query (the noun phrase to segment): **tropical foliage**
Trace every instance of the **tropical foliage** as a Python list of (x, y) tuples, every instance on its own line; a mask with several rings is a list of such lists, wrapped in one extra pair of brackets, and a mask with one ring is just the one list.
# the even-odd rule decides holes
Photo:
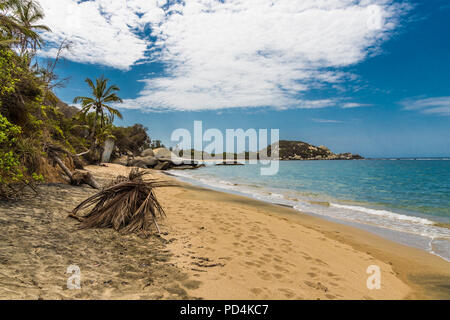
[[(0, 0), (0, 197), (8, 190), (14, 189), (18, 185), (28, 185), (33, 181), (40, 181), (44, 178), (48, 181), (60, 181), (61, 177), (49, 155), (46, 146), (52, 145), (65, 150), (63, 160), (69, 168), (74, 169), (74, 161), (70, 155), (84, 153), (88, 150), (96, 150), (100, 152), (103, 141), (108, 138), (115, 138), (125, 153), (129, 147), (138, 148), (149, 145), (150, 141), (144, 128), (117, 128), (113, 123), (115, 118), (123, 117), (113, 105), (122, 101), (116, 93), (120, 90), (116, 85), (108, 86), (108, 80), (103, 77), (95, 80), (86, 79), (91, 91), (90, 96), (75, 98), (81, 105), (81, 111), (60, 101), (52, 90), (64, 84), (54, 72), (57, 63), (64, 50), (68, 48), (70, 41), (63, 41), (54, 60), (46, 61), (36, 57), (39, 48), (45, 45), (42, 36), (44, 32), (51, 32), (48, 27), (39, 23), (45, 15), (38, 3), (30, 0)], [(45, 66), (39, 65), (44, 61)]]
[(95, 115), (91, 129), (90, 136), (91, 144), (91, 148), (94, 148), (96, 144), (95, 140), (97, 128), (97, 121), (100, 115), (100, 125), (101, 131), (104, 135), (104, 130), (106, 122), (106, 118), (105, 113), (107, 113), (109, 117), (109, 122), (112, 123), (115, 116), (119, 117), (121, 119), (123, 118), (121, 113), (116, 109), (106, 103), (115, 103), (122, 102), (121, 98), (117, 96), (116, 92), (120, 90), (116, 85), (108, 86), (108, 80), (103, 77), (96, 79), (95, 85), (91, 79), (87, 78), (85, 81), (89, 86), (91, 90), (91, 97), (87, 97), (79, 96), (74, 99), (74, 103), (81, 102), (81, 114), (85, 115), (92, 111), (93, 111)]
[(0, 114), (0, 186), (8, 185), (14, 182), (20, 181), (23, 177), (23, 175), (18, 158), (13, 151), (16, 148), (17, 140), (21, 132), (20, 127), (13, 125), (4, 117)]

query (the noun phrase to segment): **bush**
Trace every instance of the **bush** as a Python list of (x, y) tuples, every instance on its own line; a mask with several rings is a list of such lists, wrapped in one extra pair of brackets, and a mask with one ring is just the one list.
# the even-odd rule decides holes
[(16, 146), (17, 140), (21, 132), (20, 127), (13, 125), (4, 117), (0, 114), (0, 188), (4, 188), (11, 184), (20, 182), (24, 179), (23, 172), (21, 168), (20, 163), (17, 156), (13, 151)]
[(137, 154), (150, 147), (150, 139), (147, 133), (147, 128), (146, 128), (139, 124), (136, 124), (130, 127), (112, 127), (112, 134), (116, 139), (116, 145), (120, 152), (120, 153), (125, 154), (128, 150), (135, 154)]
[[(29, 186), (34, 189), (34, 182), (44, 182), (44, 175), (36, 172), (42, 171), (47, 165), (43, 163), (43, 159), (35, 145), (35, 140), (23, 137), (22, 129), (20, 127), (10, 123), (5, 117), (0, 114), (0, 198), (14, 198), (18, 197), (25, 186)], [(23, 186), (18, 189), (14, 186)]]
[[(10, 94), (14, 91), (16, 83), (20, 80), (16, 79), (13, 72), (16, 67), (14, 60), (14, 54), (11, 50), (7, 49), (0, 49), (0, 95)], [(0, 107), (1, 105), (1, 99), (0, 101)]]

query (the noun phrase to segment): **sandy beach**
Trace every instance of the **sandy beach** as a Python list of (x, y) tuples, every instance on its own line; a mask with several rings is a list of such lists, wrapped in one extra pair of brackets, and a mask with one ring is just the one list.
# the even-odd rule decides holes
[[(162, 235), (143, 239), (137, 235), (121, 235), (111, 229), (93, 230), (77, 230), (77, 221), (67, 217), (71, 210), (80, 202), (96, 192), (87, 186), (77, 187), (61, 184), (39, 186), (40, 195), (11, 203), (0, 203), (0, 299), (418, 299), (450, 299), (450, 264), (442, 259), (424, 251), (397, 244), (364, 231), (299, 213), (289, 208), (269, 204), (236, 195), (222, 193), (178, 182), (178, 186), (158, 189), (157, 194), (168, 216), (161, 223)], [(130, 168), (109, 164), (105, 166), (89, 166), (88, 169), (103, 185), (119, 174), (126, 175)], [(78, 265), (81, 271), (81, 290), (68, 290), (66, 284), (69, 276), (66, 272), (68, 265)], [(372, 291), (367, 288), (367, 268), (373, 265), (381, 269), (381, 289)], [(171, 177), (149, 169), (153, 178), (177, 181)]]

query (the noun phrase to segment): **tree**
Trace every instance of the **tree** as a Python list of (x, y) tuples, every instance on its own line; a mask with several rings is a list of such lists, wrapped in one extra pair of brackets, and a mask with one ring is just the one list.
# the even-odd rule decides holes
[(10, 45), (18, 40), (12, 38), (13, 31), (21, 30), (21, 27), (15, 22), (14, 18), (11, 13), (13, 6), (19, 3), (19, 1), (5, 0), (0, 0), (0, 46)]
[(165, 148), (164, 144), (162, 144), (161, 140), (155, 140), (151, 142), (151, 147), (152, 149)]
[(96, 145), (95, 138), (96, 140), (97, 120), (100, 114), (100, 125), (102, 128), (105, 124), (105, 110), (112, 116), (117, 116), (121, 119), (123, 118), (121, 113), (116, 109), (106, 104), (107, 103), (115, 103), (122, 102), (122, 99), (115, 93), (121, 89), (115, 85), (107, 86), (108, 80), (102, 76), (96, 79), (96, 84), (90, 79), (88, 78), (84, 81), (88, 84), (92, 91), (92, 97), (85, 97), (79, 96), (74, 99), (74, 103), (81, 102), (82, 108), (81, 113), (85, 115), (91, 111), (95, 111), (95, 115), (89, 139), (91, 140), (91, 152), (95, 149)]
[(37, 24), (37, 22), (43, 18), (44, 14), (41, 8), (35, 1), (29, 0), (0, 0), (0, 46), (8, 46), (17, 45), (21, 55), (28, 54), (29, 47), (31, 47), (33, 55), (42, 42), (42, 39), (38, 32), (41, 31), (50, 31), (50, 28), (44, 25)]
[(13, 19), (21, 28), (21, 29), (17, 37), (19, 40), (20, 51), (21, 55), (25, 54), (28, 48), (31, 48), (33, 55), (43, 42), (38, 32), (41, 31), (51, 31), (48, 26), (37, 24), (37, 22), (44, 18), (44, 13), (38, 4), (30, 0), (26, 0), (24, 1), (14, 1), (13, 8)]

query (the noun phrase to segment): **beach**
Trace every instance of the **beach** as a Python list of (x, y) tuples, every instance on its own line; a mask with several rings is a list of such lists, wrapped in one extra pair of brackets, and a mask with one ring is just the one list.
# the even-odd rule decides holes
[[(395, 243), (368, 232), (301, 213), (290, 208), (263, 202), (237, 195), (218, 192), (181, 182), (160, 172), (149, 170), (151, 177), (176, 182), (177, 186), (157, 189), (156, 193), (168, 216), (160, 222), (162, 235), (145, 238), (134, 235), (122, 235), (110, 229), (92, 230), (77, 230), (77, 221), (67, 217), (71, 210), (80, 202), (96, 192), (87, 186), (75, 187), (62, 184), (40, 186), (41, 195), (17, 202), (0, 204), (0, 234), (2, 246), (0, 253), (0, 298), (5, 299), (329, 299), (450, 299), (450, 263), (422, 250)], [(90, 166), (86, 167), (101, 184), (105, 184), (119, 174), (126, 175), (130, 169), (119, 165), (108, 164), (104, 166)], [(66, 284), (69, 276), (66, 272), (69, 265), (78, 265), (81, 271), (81, 290), (68, 290)], [(369, 266), (377, 266), (381, 272), (381, 288), (370, 290), (367, 286)]]

